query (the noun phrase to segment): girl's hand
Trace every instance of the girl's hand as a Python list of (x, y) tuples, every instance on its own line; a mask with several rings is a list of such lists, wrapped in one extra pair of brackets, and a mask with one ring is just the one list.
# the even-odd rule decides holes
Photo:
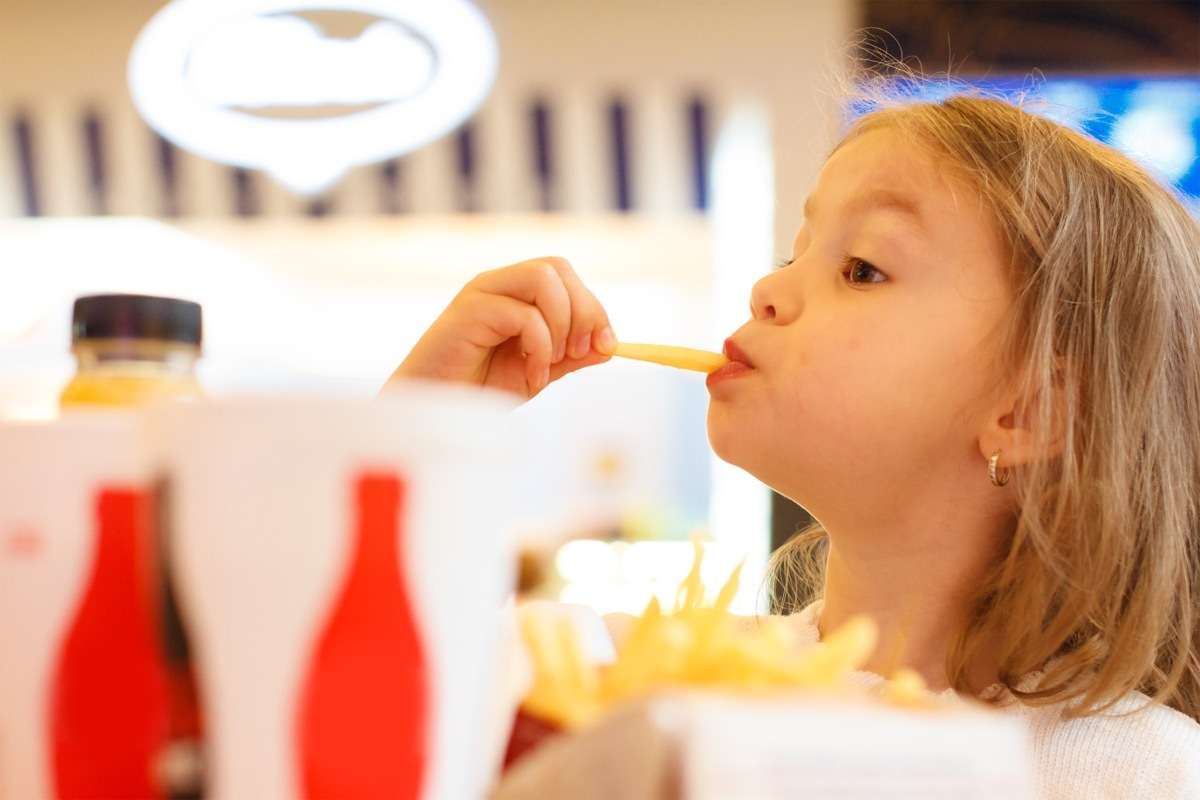
[(529, 400), (554, 380), (574, 370), (609, 360), (616, 341), (605, 311), (564, 258), (550, 257), (523, 262), (481, 274), (470, 280), (419, 340), (389, 380), (419, 378), (452, 381), (505, 390)]

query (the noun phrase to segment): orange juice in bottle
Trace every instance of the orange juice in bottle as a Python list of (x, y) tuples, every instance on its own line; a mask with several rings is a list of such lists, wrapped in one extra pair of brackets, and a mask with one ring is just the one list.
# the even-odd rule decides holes
[[(201, 347), (201, 306), (183, 299), (129, 294), (104, 294), (76, 298), (72, 318), (72, 349), (77, 361), (77, 372), (60, 393), (59, 406), (66, 414), (76, 410), (135, 408), (146, 401), (161, 399), (199, 400), (203, 395), (194, 373)], [(202, 796), (203, 778), (202, 739), (203, 725), (187, 634), (176, 604), (174, 586), (164, 564), (159, 561), (153, 579), (160, 605), (157, 611), (159, 644), (166, 673), (166, 724), (162, 744), (154, 764), (148, 765), (157, 797), (173, 800), (197, 800)], [(156, 517), (153, 536), (155, 550), (163, 550), (168, 544), (162, 517), (168, 494), (164, 484), (153, 490), (151, 508)]]
[(195, 365), (199, 357), (202, 334), (200, 305), (188, 300), (132, 294), (107, 294), (80, 297), (75, 300), (72, 321), (72, 347), (77, 363), (76, 373), (60, 394), (59, 404), (62, 409), (91, 406), (132, 406), (154, 398), (198, 399), (203, 395), (195, 376)]

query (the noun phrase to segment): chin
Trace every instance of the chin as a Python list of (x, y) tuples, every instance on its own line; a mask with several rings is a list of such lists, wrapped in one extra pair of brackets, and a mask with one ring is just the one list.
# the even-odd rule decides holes
[(756, 451), (749, 440), (727, 427), (714, 426), (710, 417), (708, 428), (708, 439), (711, 450), (720, 460), (744, 471), (759, 481), (769, 484), (764, 478), (761, 461), (761, 453)]
[(722, 424), (719, 411), (710, 402), (706, 419), (706, 433), (711, 448), (716, 456), (722, 460), (740, 467), (733, 456), (736, 448), (733, 447), (737, 439), (736, 434), (732, 432), (727, 424)]
[(765, 461), (762, 449), (757, 449), (748, 439), (727, 427), (713, 424), (711, 415), (707, 429), (710, 448), (719, 459), (742, 470), (772, 490), (808, 510), (807, 504), (810, 500), (810, 492), (806, 492), (802, 483), (798, 486), (798, 477), (794, 469), (772, 461), (768, 453)]

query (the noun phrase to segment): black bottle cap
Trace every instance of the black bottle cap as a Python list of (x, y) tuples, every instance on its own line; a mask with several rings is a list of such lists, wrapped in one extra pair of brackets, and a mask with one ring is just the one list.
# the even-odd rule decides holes
[(108, 294), (79, 297), (74, 301), (72, 323), (72, 341), (95, 339), (149, 339), (175, 341), (199, 346), (202, 338), (201, 307), (198, 303), (181, 299), (131, 294)]

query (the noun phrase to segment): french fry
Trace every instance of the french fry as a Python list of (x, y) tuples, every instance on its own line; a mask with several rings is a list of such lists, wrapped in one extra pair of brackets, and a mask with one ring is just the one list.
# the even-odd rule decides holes
[(871, 618), (859, 615), (851, 618), (840, 627), (826, 635), (823, 640), (803, 651), (802, 658), (795, 663), (793, 674), (797, 684), (810, 688), (832, 688), (842, 681), (848, 673), (861, 668), (874, 650), (878, 636), (877, 627)]
[(902, 668), (894, 673), (884, 690), (884, 696), (887, 701), (895, 705), (914, 707), (928, 706), (930, 702), (926, 694), (928, 685), (920, 674), (909, 668)]
[(689, 609), (698, 608), (703, 600), (704, 589), (700, 573), (700, 566), (702, 558), (702, 547), (698, 541), (692, 541), (694, 556), (693, 564), (688, 574), (677, 590), (674, 610), (676, 614)]
[(622, 342), (617, 344), (613, 354), (620, 357), (649, 362), (681, 369), (712, 373), (730, 361), (722, 354), (708, 351), (674, 346), (649, 344), (639, 344)]
[(596, 702), (597, 668), (584, 658), (577, 633), (569, 621), (549, 618), (533, 613), (522, 615), (520, 622), (522, 637), (529, 651), (534, 669), (533, 686), (521, 704), (530, 713), (548, 722), (568, 727), (576, 727), (593, 719), (599, 712)]
[[(735, 568), (713, 601), (708, 603), (700, 569), (704, 549), (695, 541), (695, 556), (691, 570), (678, 588), (671, 610), (665, 613), (654, 597), (619, 646), (614, 663), (601, 668), (585, 660), (575, 629), (564, 620), (523, 618), (522, 631), (535, 666), (534, 684), (521, 707), (526, 713), (572, 729), (593, 720), (614, 704), (673, 686), (718, 687), (727, 690), (759, 693), (773, 689), (846, 690), (850, 673), (862, 668), (875, 649), (878, 637), (877, 625), (867, 616), (854, 617), (810, 647), (797, 651), (791, 631), (783, 619), (764, 618), (754, 629), (746, 630), (728, 610), (737, 590), (741, 565)], [(900, 670), (884, 694), (885, 701), (899, 705), (920, 706), (925, 683), (911, 670)]]

